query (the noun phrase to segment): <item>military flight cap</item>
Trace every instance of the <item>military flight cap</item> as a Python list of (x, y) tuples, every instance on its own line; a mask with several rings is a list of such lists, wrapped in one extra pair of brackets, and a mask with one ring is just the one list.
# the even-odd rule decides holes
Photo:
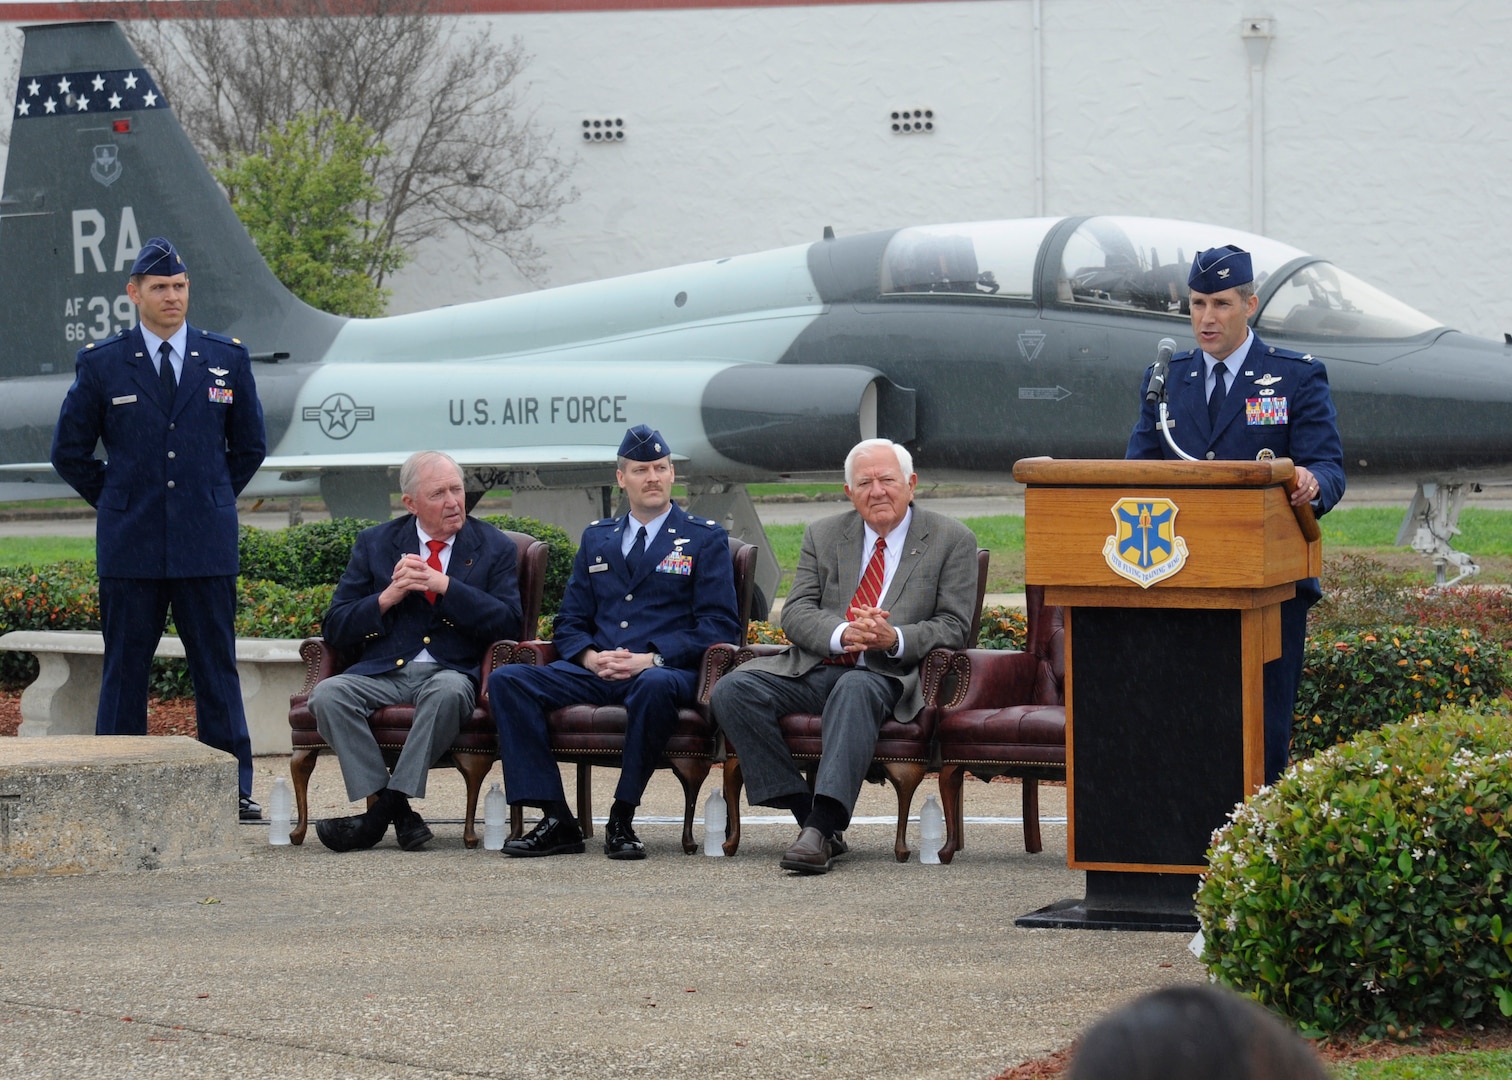
[(186, 272), (186, 267), (180, 254), (170, 241), (162, 237), (153, 237), (144, 244), (130, 271), (131, 275), (175, 276)]
[(618, 450), (618, 456), (629, 460), (646, 462), (659, 460), (669, 456), (671, 452), (660, 432), (642, 424), (629, 428)]
[(1194, 259), (1189, 276), (1188, 284), (1190, 289), (1205, 294), (1214, 294), (1253, 281), (1251, 255), (1233, 244), (1199, 252)]

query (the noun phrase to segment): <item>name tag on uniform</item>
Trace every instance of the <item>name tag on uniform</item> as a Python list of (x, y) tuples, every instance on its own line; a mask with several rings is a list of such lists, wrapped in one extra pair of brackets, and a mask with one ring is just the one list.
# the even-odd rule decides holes
[(138, 399), (137, 395), (134, 394), (130, 395), (120, 396), (112, 398), (112, 405), (121, 405), (135, 403)]
[(604, 563), (589, 564), (588, 573), (590, 574), (608, 571), (610, 568), (609, 564)]
[(216, 386), (208, 388), (209, 401), (228, 405), (233, 403), (233, 389)]
[(656, 568), (654, 572), (684, 576), (692, 575), (693, 561), (691, 557), (675, 552), (666, 556)]
[(1245, 402), (1246, 425), (1251, 426), (1288, 425), (1288, 416), (1287, 397), (1277, 397), (1248, 398)]

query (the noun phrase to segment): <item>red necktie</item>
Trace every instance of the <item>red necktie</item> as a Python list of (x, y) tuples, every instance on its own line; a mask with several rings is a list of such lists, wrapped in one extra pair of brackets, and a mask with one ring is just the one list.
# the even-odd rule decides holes
[[(432, 539), (426, 542), (430, 550), (430, 554), (426, 561), (427, 565), (439, 572), (443, 570), (440, 559), (440, 551), (446, 546), (446, 542)], [(426, 599), (433, 605), (437, 599), (437, 593), (427, 590), (425, 594)]]
[[(857, 587), (847, 611), (847, 618), (855, 608), (875, 608), (880, 602), (885, 578), (886, 538), (878, 536), (872, 555)], [(837, 665), (852, 666), (856, 664), (860, 654), (851, 652), (827, 659), (826, 663)]]

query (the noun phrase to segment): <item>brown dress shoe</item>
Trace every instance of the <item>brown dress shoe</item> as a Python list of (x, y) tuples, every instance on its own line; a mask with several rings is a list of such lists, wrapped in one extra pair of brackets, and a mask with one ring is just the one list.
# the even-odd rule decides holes
[(795, 842), (786, 852), (780, 862), (782, 868), (804, 874), (822, 874), (828, 872), (833, 862), (833, 854), (829, 840), (816, 828), (804, 827)]

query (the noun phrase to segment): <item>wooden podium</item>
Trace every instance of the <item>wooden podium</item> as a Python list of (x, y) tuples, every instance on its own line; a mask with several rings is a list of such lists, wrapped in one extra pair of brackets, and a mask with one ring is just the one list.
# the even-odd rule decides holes
[(1289, 505), (1296, 474), (1292, 461), (1136, 461), (1033, 459), (1018, 461), (1013, 477), (1025, 485), (1025, 581), (1046, 586), (1045, 603), (1066, 606), (1066, 657), (1068, 866), (1087, 871), (1087, 894), (1020, 917), (1017, 925), (1062, 928), (1196, 930), (1192, 900), (1213, 830), (1263, 781), (1263, 664), (1280, 656), (1280, 604), (1295, 594), (1295, 581), (1320, 574), (1322, 545), (1311, 508)]

